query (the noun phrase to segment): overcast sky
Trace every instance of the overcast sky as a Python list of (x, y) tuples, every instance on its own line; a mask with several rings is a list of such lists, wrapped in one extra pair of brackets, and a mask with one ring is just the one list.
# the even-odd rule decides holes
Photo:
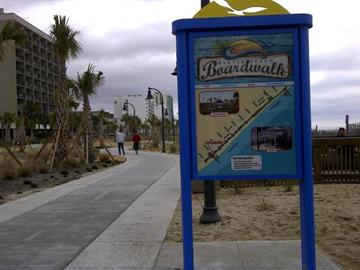
[[(100, 1), (86, 0), (0, 0), (0, 6), (7, 12), (15, 13), (48, 34), (54, 14), (66, 15), (70, 19), (69, 24), (75, 29), (81, 31), (80, 41), (83, 47), (82, 53), (68, 63), (69, 76), (73, 76), (78, 72), (84, 72), (89, 62), (95, 64), (99, 70), (103, 71), (107, 81), (92, 100), (92, 108), (113, 111), (113, 96), (128, 94), (146, 94), (148, 86), (157, 88), (166, 94), (172, 95), (177, 106), (177, 92), (176, 77), (170, 75), (175, 66), (175, 38), (171, 33), (171, 22), (177, 19), (192, 17), (200, 8), (200, 0), (104, 0)], [(312, 118), (313, 126), (318, 125), (320, 129), (344, 126), (345, 115), (350, 114), (350, 122), (360, 122), (360, 27), (358, 0), (335, 1), (321, 0), (304, 0), (300, 1), (286, 0), (277, 1), (292, 13), (311, 13), (314, 25), (310, 32)], [(338, 4), (347, 3), (343, 7)]]

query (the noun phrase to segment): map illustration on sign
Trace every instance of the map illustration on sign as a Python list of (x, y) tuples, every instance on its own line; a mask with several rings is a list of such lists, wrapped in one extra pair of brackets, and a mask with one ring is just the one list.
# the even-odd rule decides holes
[(209, 176), (220, 175), (227, 176), (236, 174), (247, 175), (267, 175), (277, 173), (292, 174), (296, 173), (295, 116), (295, 91), (292, 71), (293, 39), (291, 32), (282, 34), (270, 34), (247, 36), (198, 37), (194, 39), (194, 61), (196, 73), (195, 86), (196, 136), (197, 172), (200, 176)]

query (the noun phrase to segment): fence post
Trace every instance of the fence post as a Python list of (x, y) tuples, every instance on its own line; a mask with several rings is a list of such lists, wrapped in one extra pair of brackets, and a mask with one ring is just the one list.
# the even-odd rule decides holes
[(313, 157), (314, 175), (314, 180), (320, 180), (321, 176), (321, 145), (316, 142), (318, 141), (314, 140), (313, 141)]

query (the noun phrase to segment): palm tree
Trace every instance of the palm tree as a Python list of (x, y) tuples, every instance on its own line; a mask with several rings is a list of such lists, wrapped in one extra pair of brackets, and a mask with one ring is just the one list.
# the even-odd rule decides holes
[(54, 24), (51, 25), (50, 35), (54, 42), (54, 50), (59, 58), (60, 69), (59, 70), (60, 73), (58, 85), (58, 93), (56, 96), (56, 120), (55, 127), (56, 135), (53, 140), (55, 143), (55, 159), (56, 163), (60, 164), (67, 158), (69, 151), (69, 142), (71, 134), (70, 132), (69, 117), (69, 109), (68, 105), (69, 95), (69, 86), (66, 74), (66, 62), (72, 57), (76, 57), (82, 49), (77, 39), (80, 33), (80, 32), (72, 29), (68, 24), (68, 20), (66, 16), (54, 15)]
[(160, 143), (159, 128), (161, 126), (161, 122), (153, 113), (146, 121), (150, 126), (151, 127), (150, 142), (152, 146), (153, 147), (157, 149)]
[(86, 150), (88, 151), (89, 161), (92, 162), (95, 160), (94, 145), (95, 136), (94, 135), (93, 124), (91, 114), (91, 109), (89, 97), (95, 94), (98, 87), (104, 84), (105, 78), (101, 71), (95, 72), (95, 67), (93, 64), (89, 64), (87, 70), (82, 74), (77, 73), (77, 77), (74, 82), (74, 86), (73, 90), (78, 99), (82, 101), (83, 105), (83, 111), (82, 122), (83, 134), (85, 141), (88, 145)]
[(5, 55), (6, 45), (9, 40), (13, 40), (18, 44), (22, 46), (26, 45), (27, 39), (27, 35), (25, 29), (14, 21), (10, 20), (5, 23), (5, 24), (3, 28), (0, 32), (0, 61), (2, 60)]
[(99, 112), (98, 119), (99, 117), (98, 130), (98, 135), (100, 142), (100, 147), (103, 148), (104, 146), (104, 142), (105, 138), (104, 133), (104, 124), (106, 124), (106, 120), (105, 119), (107, 116), (107, 112), (105, 112), (102, 108)]

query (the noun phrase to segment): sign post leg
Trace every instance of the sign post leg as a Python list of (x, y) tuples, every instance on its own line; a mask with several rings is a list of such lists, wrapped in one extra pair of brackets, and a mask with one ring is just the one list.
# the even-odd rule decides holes
[(183, 264), (184, 270), (194, 270), (193, 238), (192, 215), (192, 200), (191, 179), (184, 179), (182, 176), (181, 191), (182, 217), (183, 242)]
[(300, 183), (300, 200), (301, 222), (301, 240), (302, 262), (302, 270), (316, 270), (316, 260), (315, 239), (314, 216), (313, 191), (312, 177), (303, 179)]
[(316, 270), (315, 232), (314, 217), (314, 203), (313, 186), (312, 163), (312, 144), (311, 121), (310, 89), (309, 57), (308, 54), (309, 49), (308, 27), (301, 27), (299, 32), (300, 36), (300, 52), (301, 60), (300, 58), (302, 79), (301, 88), (302, 101), (303, 105), (302, 107), (303, 135), (303, 168), (304, 176), (300, 184), (300, 200), (301, 222), (301, 239), (302, 261), (302, 270)]

